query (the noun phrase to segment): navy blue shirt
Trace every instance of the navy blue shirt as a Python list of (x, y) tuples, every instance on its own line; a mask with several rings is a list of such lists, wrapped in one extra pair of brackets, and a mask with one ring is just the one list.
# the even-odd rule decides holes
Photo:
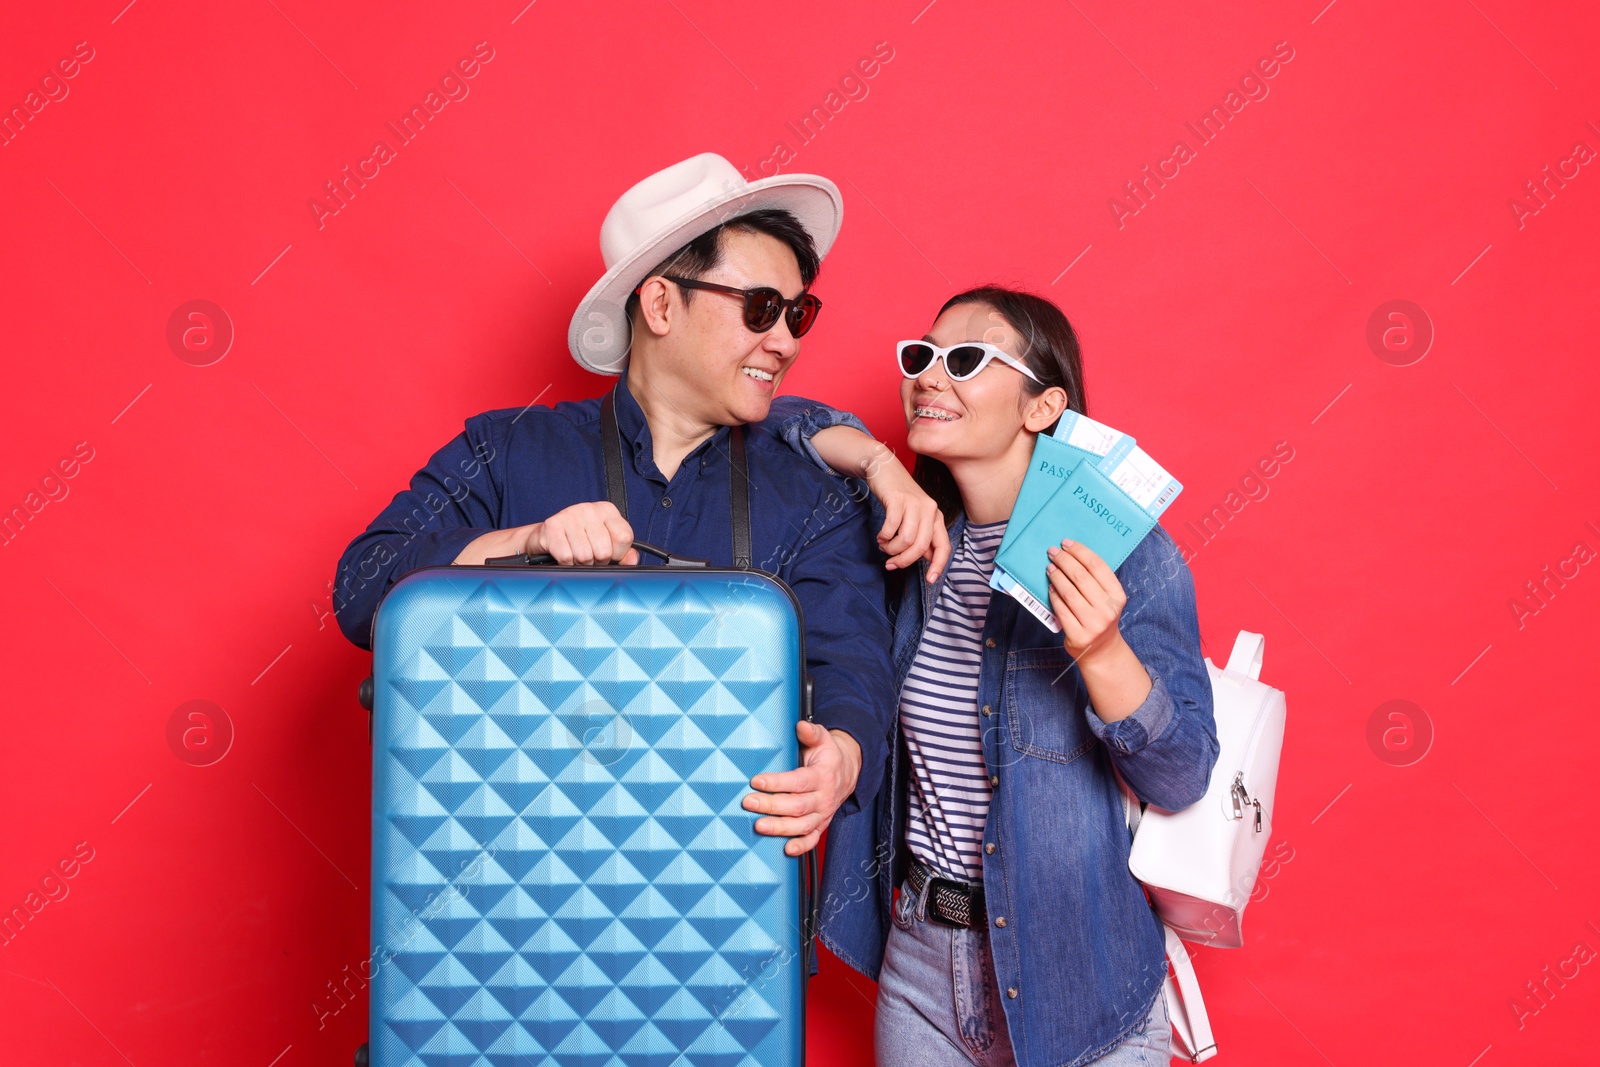
[[(815, 681), (815, 719), (821, 726), (850, 732), (862, 749), (862, 769), (855, 791), (839, 810), (845, 814), (872, 800), (880, 784), (895, 707), (882, 560), (859, 483), (847, 483), (820, 469), (785, 444), (767, 424), (751, 425), (748, 440), (753, 565), (782, 579), (792, 588), (803, 610), (807, 666)], [(486, 532), (539, 522), (573, 504), (607, 499), (599, 418), (601, 398), (491, 411), (467, 419), (463, 433), (444, 446), (345, 551), (339, 562), (334, 597), (335, 615), (345, 636), (361, 648), (371, 648), (371, 624), (380, 600), (397, 579), (417, 567), (450, 564), (466, 545)], [(733, 563), (727, 428), (722, 427), (687, 455), (669, 480), (654, 462), (650, 429), (624, 377), (616, 396), (630, 521), (636, 539), (725, 567)], [(784, 411), (811, 405), (796, 398), (785, 398)]]

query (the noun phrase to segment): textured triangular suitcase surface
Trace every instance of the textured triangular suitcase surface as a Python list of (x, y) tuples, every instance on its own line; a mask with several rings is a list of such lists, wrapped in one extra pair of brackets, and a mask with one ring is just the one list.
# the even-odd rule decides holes
[(723, 1067), (798, 1067), (804, 1050), (799, 863), (783, 854), (784, 839), (757, 835), (741, 801), (756, 773), (794, 768), (803, 671), (801, 624), (791, 593), (779, 582), (751, 572), (667, 568), (443, 567), (417, 570), (397, 583), (380, 606), (374, 629), (373, 974), (369, 1058), (374, 1067), (632, 1067), (702, 1064)]

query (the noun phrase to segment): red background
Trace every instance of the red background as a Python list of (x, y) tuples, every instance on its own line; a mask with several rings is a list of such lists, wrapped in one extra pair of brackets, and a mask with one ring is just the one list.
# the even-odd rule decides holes
[[(1600, 866), (1593, 856), (1594, 665), (1600, 546), (1594, 354), (1600, 179), (1587, 164), (1520, 219), (1507, 201), (1600, 136), (1597, 21), (1585, 4), (1452, 3), (979, 5), (966, 0), (750, 5), (717, 0), (324, 5), (288, 0), (225, 6), (113, 0), (14, 11), (0, 45), (0, 106), (16, 107), (80, 40), (94, 55), (0, 152), (6, 386), (0, 398), (0, 507), (22, 506), (79, 441), (93, 454), (0, 550), (7, 694), (0, 907), (19, 906), (81, 841), (94, 855), (0, 952), (0, 1063), (345, 1064), (365, 1025), (365, 998), (317, 1024), (328, 982), (365, 957), (370, 767), (366, 720), (354, 697), (369, 660), (335, 631), (326, 596), (338, 553), (470, 413), (599, 392), (564, 346), (570, 311), (601, 271), (597, 227), (613, 199), (648, 172), (709, 149), (754, 174), (784, 140), (792, 169), (830, 175), (845, 193), (847, 220), (817, 288), (828, 307), (786, 389), (851, 407), (900, 446), (892, 340), (921, 334), (946, 295), (983, 280), (1028, 285), (1060, 302), (1082, 333), (1092, 414), (1131, 433), (1187, 485), (1164, 523), (1191, 551), (1207, 653), (1221, 661), (1241, 627), (1267, 634), (1265, 678), (1290, 696), (1275, 835), (1283, 856), (1247, 917), (1245, 948), (1198, 954), (1224, 1064), (1548, 1064), (1588, 1060), (1599, 990)], [(482, 40), (495, 51), (469, 88), (321, 227), (309, 203)], [(812, 1063), (869, 1063), (873, 986), (830, 957), (813, 988)], [(220, 305), (237, 335), (224, 359), (202, 368), (178, 358), (165, 337), (174, 309), (195, 298)], [(221, 762), (192, 767), (168, 745), (168, 719), (191, 699), (219, 704), (236, 734)], [(1419, 304), (1436, 334), (1421, 361), (1397, 367), (1367, 344), (1368, 317), (1394, 298)], [(1434, 737), (1421, 761), (1395, 767), (1367, 739), (1374, 710), (1397, 698), (1418, 705)], [(1294, 58), (1204, 147), (1186, 130), (1283, 40)], [(819, 104), (880, 41), (894, 54), (809, 144), (785, 126)], [(1207, 544), (1189, 530), (1282, 440), (1294, 454)], [(1109, 200), (1183, 138), (1196, 157), (1120, 226)]]

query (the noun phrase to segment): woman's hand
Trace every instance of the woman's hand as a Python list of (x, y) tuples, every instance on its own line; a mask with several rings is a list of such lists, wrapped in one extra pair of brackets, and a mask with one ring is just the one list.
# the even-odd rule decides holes
[(1083, 544), (1064, 539), (1060, 548), (1050, 546), (1047, 576), (1050, 586), (1050, 604), (1064, 635), (1064, 647), (1075, 660), (1082, 661), (1121, 639), (1118, 623), (1127, 598), (1117, 576), (1099, 555)]
[(1120, 634), (1119, 620), (1128, 598), (1114, 572), (1097, 553), (1080, 543), (1063, 539), (1061, 548), (1050, 547), (1047, 570), (1051, 607), (1063, 631), (1065, 649), (1074, 660), (1090, 697), (1090, 705), (1101, 720), (1109, 723), (1131, 716), (1145, 701), (1154, 685), (1141, 660)]
[(877, 537), (880, 549), (890, 556), (885, 568), (891, 570), (909, 566), (922, 557), (931, 560), (926, 580), (931, 584), (936, 581), (952, 552), (943, 512), (933, 500), (915, 481), (912, 475), (886, 445), (865, 465), (864, 474), (870, 489), (886, 510), (886, 520)]
[(877, 536), (879, 548), (891, 557), (885, 567), (891, 570), (909, 566), (922, 557), (930, 560), (927, 582), (935, 582), (952, 554), (943, 513), (887, 445), (849, 426), (833, 426), (817, 431), (811, 442), (825, 462), (835, 470), (863, 478), (886, 511), (886, 521)]

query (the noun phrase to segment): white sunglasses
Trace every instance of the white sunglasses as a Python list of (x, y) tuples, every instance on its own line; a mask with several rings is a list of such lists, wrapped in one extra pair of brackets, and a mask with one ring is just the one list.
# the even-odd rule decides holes
[(927, 370), (935, 359), (942, 359), (948, 377), (954, 381), (966, 381), (976, 376), (992, 361), (997, 359), (1012, 367), (1030, 379), (1043, 384), (1027, 366), (995, 345), (983, 342), (967, 342), (946, 348), (942, 348), (925, 341), (905, 340), (897, 343), (897, 355), (900, 368), (905, 377), (915, 379)]

